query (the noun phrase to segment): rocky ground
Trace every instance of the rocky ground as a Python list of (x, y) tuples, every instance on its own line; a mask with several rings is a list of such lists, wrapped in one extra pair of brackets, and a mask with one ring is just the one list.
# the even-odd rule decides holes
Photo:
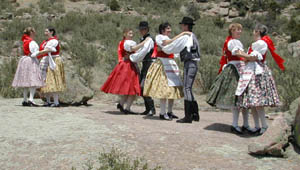
[[(288, 147), (289, 158), (262, 157), (255, 157), (248, 154), (248, 144), (252, 143), (257, 137), (233, 135), (230, 131), (231, 113), (227, 112), (200, 111), (201, 118), (200, 123), (186, 124), (179, 124), (174, 121), (165, 121), (159, 120), (157, 116), (150, 118), (144, 117), (140, 115), (124, 115), (118, 112), (114, 102), (104, 102), (100, 100), (91, 100), (91, 106), (51, 108), (40, 107), (36, 108), (20, 106), (22, 99), (0, 99), (0, 169), (70, 169), (74, 167), (81, 169), (88, 160), (94, 160), (99, 152), (106, 151), (113, 147), (118, 148), (129, 154), (130, 157), (144, 157), (151, 166), (159, 165), (166, 169), (176, 169), (180, 170), (193, 169), (229, 169), (266, 170), (270, 169), (283, 170), (295, 170), (300, 168), (300, 156), (294, 151), (293, 147)], [(143, 107), (135, 106), (132, 109), (139, 112), (143, 112)], [(183, 116), (182, 110), (175, 110), (175, 113), (181, 117)]]

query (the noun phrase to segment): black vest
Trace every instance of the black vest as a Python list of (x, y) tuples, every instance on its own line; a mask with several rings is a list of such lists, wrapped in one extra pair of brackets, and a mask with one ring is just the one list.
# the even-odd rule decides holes
[[(150, 61), (152, 61), (152, 58), (151, 57), (154, 50), (154, 48), (152, 48), (149, 53), (147, 53), (143, 60), (143, 62)], [(154, 42), (155, 42), (153, 38), (152, 38), (150, 34), (145, 34), (147, 35), (143, 36), (143, 39), (142, 37), (140, 42), (142, 42), (148, 37), (150, 37), (153, 41)]]
[(194, 34), (193, 36), (193, 45), (190, 50), (190, 52), (187, 51), (186, 46), (180, 53), (180, 57), (182, 62), (195, 59), (200, 59), (200, 55), (199, 50), (200, 52), (197, 40), (195, 40), (196, 36)]

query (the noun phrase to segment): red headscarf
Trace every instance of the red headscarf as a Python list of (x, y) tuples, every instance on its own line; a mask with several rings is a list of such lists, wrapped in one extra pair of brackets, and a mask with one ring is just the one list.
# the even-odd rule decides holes
[(266, 42), (273, 58), (281, 70), (285, 70), (285, 68), (283, 64), (286, 61), (280, 57), (275, 51), (276, 49), (273, 43), (273, 42), (269, 36), (263, 36), (261, 39)]

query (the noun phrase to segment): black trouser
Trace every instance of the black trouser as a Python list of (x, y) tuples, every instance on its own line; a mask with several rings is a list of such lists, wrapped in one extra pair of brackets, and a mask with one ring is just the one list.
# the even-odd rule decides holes
[(197, 62), (192, 60), (189, 60), (184, 62), (184, 99), (188, 101), (195, 101), (192, 90), (192, 88), (197, 72), (198, 68), (197, 66)]
[[(143, 63), (140, 77), (140, 81), (142, 93), (143, 95), (144, 84), (148, 70), (151, 65), (154, 62), (152, 61), (143, 61)], [(144, 101), (145, 105), (146, 111), (151, 111), (149, 110), (155, 111), (154, 102), (152, 98), (151, 97), (147, 97), (143, 96)]]

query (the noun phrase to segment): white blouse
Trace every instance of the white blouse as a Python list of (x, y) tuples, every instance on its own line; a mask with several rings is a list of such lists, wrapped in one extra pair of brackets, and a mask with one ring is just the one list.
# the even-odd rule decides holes
[(124, 49), (128, 52), (132, 52), (131, 47), (133, 47), (137, 45), (137, 43), (135, 41), (131, 40), (125, 40), (124, 45)]
[(158, 34), (155, 38), (156, 44), (162, 48), (163, 46), (163, 41), (167, 40), (171, 40), (170, 39), (168, 36), (160, 34)]
[(253, 51), (250, 54), (250, 56), (257, 56), (258, 58), (258, 60), (263, 60), (263, 54), (264, 56), (268, 49), (268, 46), (266, 42), (262, 40), (259, 40), (253, 43), (252, 44), (251, 46)]
[(153, 38), (147, 38), (149, 39), (144, 41), (146, 41), (142, 48), (141, 48), (133, 54), (129, 55), (131, 56), (129, 57), (132, 62), (141, 62), (144, 58), (151, 50), (152, 49), (154, 48), (154, 43), (152, 39)]
[(46, 50), (46, 48), (51, 50), (52, 52), (56, 52), (56, 48), (58, 44), (58, 40), (54, 39), (53, 39), (51, 40), (50, 40), (46, 43), (45, 48)]
[(233, 54), (231, 55), (236, 55), (236, 53), (238, 50), (243, 51), (244, 51), (243, 45), (239, 40), (235, 39), (232, 39), (228, 42), (227, 47), (228, 45), (228, 50)]
[(31, 41), (29, 44), (29, 49), (31, 53), (30, 57), (37, 57), (37, 55), (39, 52), (39, 48), (38, 44), (34, 41)]

